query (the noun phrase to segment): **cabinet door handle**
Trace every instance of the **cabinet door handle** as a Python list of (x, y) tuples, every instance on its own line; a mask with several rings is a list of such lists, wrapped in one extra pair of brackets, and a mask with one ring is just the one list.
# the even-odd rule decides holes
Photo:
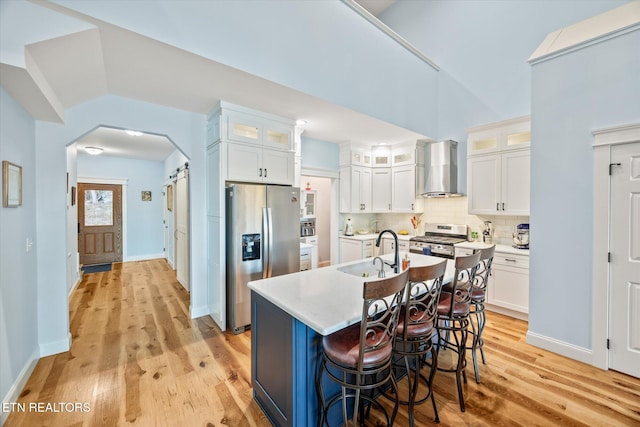
[(264, 172), (264, 177), (267, 177), (267, 170), (265, 167)]
[(496, 210), (499, 211), (500, 209), (500, 205), (498, 202), (496, 205)]
[(391, 204), (388, 205), (388, 210), (391, 211)]
[(260, 177), (264, 176), (262, 174), (262, 168), (259, 168), (259, 177)]
[(502, 203), (502, 209), (504, 212), (505, 208), (505, 203)]
[(505, 258), (505, 261), (510, 262), (514, 262), (514, 263), (518, 261), (515, 259), (513, 259)]
[(414, 205), (412, 202), (411, 207), (412, 212), (414, 209)]

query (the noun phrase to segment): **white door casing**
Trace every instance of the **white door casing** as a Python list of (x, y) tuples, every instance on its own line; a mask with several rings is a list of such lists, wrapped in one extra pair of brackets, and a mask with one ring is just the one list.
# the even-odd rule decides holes
[(566, 356), (589, 363), (604, 370), (609, 369), (610, 352), (607, 348), (607, 340), (609, 336), (610, 306), (610, 264), (608, 260), (608, 254), (610, 250), (610, 232), (615, 231), (611, 229), (610, 204), (611, 200), (610, 189), (611, 182), (609, 172), (611, 162), (611, 148), (617, 145), (640, 142), (640, 122), (607, 128), (598, 129), (593, 131), (594, 138), (593, 149), (594, 156), (593, 169), (594, 180), (593, 185), (593, 221), (592, 284), (591, 349), (589, 353), (579, 351), (563, 346), (557, 352)]
[(610, 271), (609, 362), (609, 368), (640, 378), (640, 142), (613, 146), (611, 150), (611, 177), (610, 250), (611, 254)]
[(178, 282), (188, 291), (190, 290), (189, 277), (189, 234), (188, 219), (189, 215), (188, 208), (188, 171), (184, 170), (178, 174), (175, 189), (175, 199), (176, 204), (175, 215), (175, 238), (176, 260), (176, 273)]

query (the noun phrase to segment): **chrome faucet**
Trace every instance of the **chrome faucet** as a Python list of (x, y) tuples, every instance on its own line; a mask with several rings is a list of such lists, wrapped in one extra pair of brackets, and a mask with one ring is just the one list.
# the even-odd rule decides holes
[(376, 261), (376, 260), (380, 260), (380, 268), (378, 271), (378, 278), (385, 278), (384, 264), (384, 260), (378, 256), (376, 256), (373, 260), (373, 264), (375, 267)]
[(381, 231), (378, 236), (376, 240), (375, 246), (380, 248), (381, 239), (382, 235), (386, 233), (390, 233), (393, 237), (395, 241), (395, 245), (394, 264), (391, 264), (383, 260), (384, 263), (388, 265), (394, 269), (394, 273), (399, 273), (399, 252), (398, 239), (397, 235), (394, 231), (389, 229), (384, 229), (386, 230)]

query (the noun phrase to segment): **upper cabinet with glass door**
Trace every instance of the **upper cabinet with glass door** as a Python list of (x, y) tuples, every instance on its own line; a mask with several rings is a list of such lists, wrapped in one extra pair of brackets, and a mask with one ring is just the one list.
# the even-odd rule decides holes
[(530, 116), (524, 116), (505, 121), (488, 124), (472, 128), (465, 130), (469, 133), (468, 144), (468, 156), (519, 149), (529, 148), (531, 144)]
[(260, 145), (267, 148), (285, 151), (294, 151), (294, 124), (292, 120), (221, 101), (218, 109), (212, 114), (208, 130), (210, 134), (207, 138), (213, 142), (219, 140)]

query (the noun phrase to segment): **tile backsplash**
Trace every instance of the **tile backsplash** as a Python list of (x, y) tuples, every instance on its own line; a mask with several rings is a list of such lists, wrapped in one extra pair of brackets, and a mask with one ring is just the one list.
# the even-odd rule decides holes
[[(513, 245), (512, 235), (514, 228), (517, 224), (529, 222), (529, 216), (478, 216), (468, 214), (467, 197), (454, 197), (450, 198), (424, 198), (424, 213), (419, 216), (421, 223), (415, 233), (424, 234), (424, 223), (439, 223), (464, 224), (468, 226), (469, 240), (473, 231), (478, 232), (480, 241), (482, 238), (482, 231), (484, 227), (484, 221), (492, 221), (494, 228), (494, 242), (500, 244)], [(351, 218), (353, 225), (354, 231), (361, 229), (375, 230), (375, 221), (378, 221), (378, 230), (389, 228), (396, 231), (404, 229), (412, 233), (414, 232), (410, 220), (412, 214), (340, 214), (340, 228), (344, 231), (344, 224), (347, 218)]]

